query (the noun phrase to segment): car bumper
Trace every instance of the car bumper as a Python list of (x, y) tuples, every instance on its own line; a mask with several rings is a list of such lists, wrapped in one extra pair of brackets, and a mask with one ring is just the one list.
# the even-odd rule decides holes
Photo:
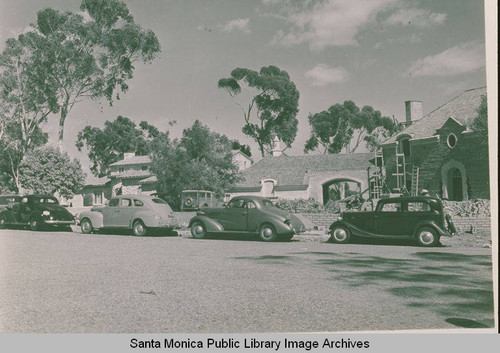
[(70, 221), (54, 220), (43, 220), (43, 224), (44, 223), (48, 225), (61, 226), (68, 226), (76, 224), (74, 220)]

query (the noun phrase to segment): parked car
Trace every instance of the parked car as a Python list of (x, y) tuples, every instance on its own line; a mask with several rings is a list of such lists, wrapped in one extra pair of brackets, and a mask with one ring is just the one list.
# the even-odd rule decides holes
[(239, 196), (231, 199), (226, 207), (218, 208), (205, 208), (197, 212), (197, 215), (191, 219), (189, 224), (192, 236), (197, 239), (201, 239), (212, 233), (258, 234), (263, 241), (274, 241), (280, 239), (289, 240), (296, 234), (305, 231), (305, 227), (299, 218), (275, 207), (269, 199), (257, 196)]
[(217, 207), (218, 201), (216, 197), (214, 192), (210, 191), (202, 190), (184, 190), (181, 194), (181, 210), (186, 211), (197, 210), (204, 207)]
[(15, 195), (0, 195), (0, 211), (12, 206), (15, 204), (19, 203), (21, 200), (21, 196)]
[(61, 206), (55, 197), (48, 195), (28, 195), (26, 196), (12, 196), (2, 197), (2, 203), (6, 202), (8, 204), (4, 208), (0, 208), (0, 225), (7, 227), (28, 227), (32, 230), (37, 230), (43, 227), (61, 227), (70, 229), (70, 226), (75, 223), (74, 216), (65, 208)]
[(416, 240), (419, 245), (427, 247), (439, 245), (440, 236), (452, 236), (456, 230), (449, 215), (445, 215), (442, 202), (436, 198), (418, 196), (412, 197), (404, 197), (381, 199), (378, 203), (374, 211), (356, 212), (343, 212), (340, 219), (332, 224), (329, 232), (331, 236), (330, 241), (338, 243), (348, 243), (353, 236), (377, 238), (410, 239)]
[(134, 235), (139, 236), (145, 236), (150, 230), (157, 229), (161, 229), (171, 231), (181, 227), (181, 222), (175, 215), (168, 203), (162, 199), (155, 196), (143, 195), (121, 195), (111, 199), (106, 206), (97, 206), (88, 211), (80, 212), (79, 219), (82, 233), (87, 234), (107, 228), (110, 229), (131, 229)]

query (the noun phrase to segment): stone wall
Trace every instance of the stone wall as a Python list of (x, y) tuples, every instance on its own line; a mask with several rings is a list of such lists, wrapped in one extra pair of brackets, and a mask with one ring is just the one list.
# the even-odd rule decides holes
[(491, 221), (489, 217), (462, 217), (454, 216), (452, 220), (457, 230), (457, 232), (461, 233), (470, 231), (472, 227), (472, 233), (479, 231), (487, 232), (491, 232)]

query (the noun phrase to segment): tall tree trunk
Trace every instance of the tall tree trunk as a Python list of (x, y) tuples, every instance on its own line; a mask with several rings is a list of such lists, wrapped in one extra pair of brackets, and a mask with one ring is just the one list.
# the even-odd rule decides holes
[(68, 111), (67, 110), (67, 105), (66, 105), (61, 108), (61, 113), (59, 122), (58, 135), (58, 143), (59, 151), (63, 152), (63, 146), (64, 130), (64, 126), (65, 120), (67, 116)]

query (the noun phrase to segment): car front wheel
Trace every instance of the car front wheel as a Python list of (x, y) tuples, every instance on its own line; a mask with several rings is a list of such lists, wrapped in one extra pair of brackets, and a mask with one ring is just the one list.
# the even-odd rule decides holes
[(40, 227), (37, 219), (36, 218), (32, 218), (29, 223), (29, 226), (31, 231), (35, 231), (39, 230)]
[(278, 238), (275, 228), (271, 224), (267, 223), (263, 224), (262, 224), (259, 230), (259, 235), (261, 239), (262, 240), (267, 242), (276, 241)]
[(81, 230), (83, 234), (88, 234), (92, 233), (93, 229), (93, 227), (91, 222), (89, 219), (85, 218), (80, 222)]
[(439, 242), (439, 237), (434, 229), (430, 227), (423, 227), (418, 230), (417, 235), (417, 241), (421, 246), (426, 247), (431, 247), (436, 246)]
[(145, 236), (147, 233), (147, 229), (143, 222), (141, 220), (137, 220), (133, 222), (132, 231), (133, 229), (133, 234), (136, 236)]
[(333, 242), (337, 243), (344, 244), (349, 242), (351, 237), (351, 233), (349, 229), (347, 227), (340, 225), (339, 225), (332, 228), (330, 234), (331, 234), (330, 241)]
[(206, 229), (203, 223), (199, 221), (194, 221), (191, 226), (191, 229), (190, 227), (192, 237), (198, 239), (203, 239), (207, 237)]

